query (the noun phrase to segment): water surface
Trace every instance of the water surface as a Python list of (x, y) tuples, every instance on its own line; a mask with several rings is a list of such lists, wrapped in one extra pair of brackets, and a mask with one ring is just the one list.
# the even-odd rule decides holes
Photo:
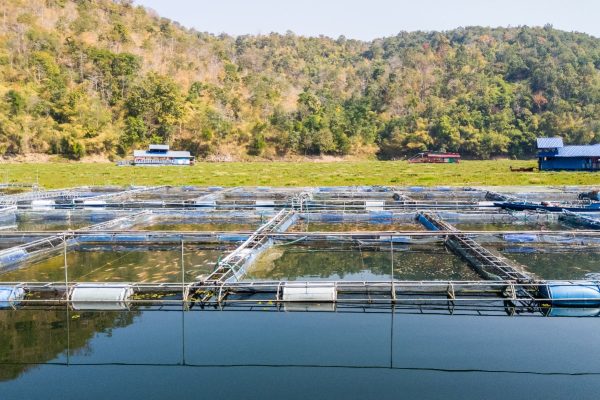
[(600, 275), (600, 248), (596, 246), (581, 247), (567, 247), (558, 245), (548, 246), (540, 246), (516, 245), (502, 247), (501, 250), (504, 256), (525, 266), (527, 270), (533, 273), (541, 279), (556, 280), (599, 279)]
[[(181, 282), (182, 278), (181, 255), (181, 248), (177, 246), (111, 246), (103, 247), (83, 246), (67, 251), (68, 280), (72, 281), (89, 282), (114, 281), (133, 282)], [(9, 282), (25, 281), (34, 282), (56, 282), (65, 280), (64, 254), (61, 252), (38, 262), (26, 264), (18, 269), (0, 274), (0, 281)], [(215, 263), (227, 249), (213, 246), (196, 246), (186, 245), (183, 254), (184, 258), (185, 280), (190, 281), (200, 274), (209, 274), (215, 267)]]
[(204, 222), (200, 223), (190, 222), (184, 223), (170, 222), (164, 221), (166, 222), (158, 222), (145, 225), (136, 226), (135, 228), (144, 230), (157, 231), (205, 231), (209, 232), (220, 231), (247, 231), (252, 232), (259, 227), (259, 223), (214, 222)]
[(466, 231), (494, 231), (498, 230), (511, 231), (534, 231), (538, 230), (545, 231), (559, 231), (570, 230), (573, 229), (561, 223), (555, 221), (551, 222), (521, 222), (517, 221), (513, 222), (470, 222), (456, 223), (451, 224), (458, 229)]
[(341, 232), (364, 231), (421, 231), (425, 229), (421, 224), (412, 223), (392, 222), (373, 223), (365, 222), (324, 222), (303, 220), (299, 220), (287, 230), (291, 232)]
[(0, 311), (0, 324), (3, 334), (0, 340), (0, 392), (5, 399), (36, 398), (87, 399), (126, 398), (160, 399), (171, 398), (200, 398), (218, 393), (220, 398), (253, 399), (277, 398), (294, 399), (394, 399), (399, 398), (444, 399), (568, 398), (595, 399), (600, 388), (600, 346), (595, 346), (599, 319), (593, 318), (572, 319), (532, 317), (433, 315), (377, 313), (333, 313), (218, 311), (158, 311), (88, 312), (33, 310), (6, 311)]
[(424, 246), (406, 246), (394, 245), (393, 251), (388, 244), (377, 247), (355, 247), (340, 245), (305, 246), (292, 244), (275, 246), (265, 251), (249, 269), (246, 279), (283, 280), (389, 280), (393, 278), (400, 280), (479, 280), (479, 276), (462, 260), (448, 251), (441, 244)]

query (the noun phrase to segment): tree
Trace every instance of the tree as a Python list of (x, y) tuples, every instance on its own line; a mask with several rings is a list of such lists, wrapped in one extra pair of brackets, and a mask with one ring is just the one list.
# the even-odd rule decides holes
[(73, 160), (78, 160), (82, 158), (85, 154), (85, 146), (78, 140), (74, 137), (69, 135), (70, 136), (63, 136), (60, 140), (60, 153)]
[(264, 132), (267, 126), (265, 123), (256, 123), (252, 130), (252, 138), (248, 146), (247, 154), (257, 156), (261, 156), (266, 147), (266, 142)]
[(127, 116), (142, 120), (148, 130), (144, 135), (146, 139), (150, 139), (156, 141), (169, 142), (174, 129), (183, 121), (184, 111), (184, 101), (179, 88), (177, 84), (170, 78), (153, 73), (151, 73), (138, 85), (132, 89), (126, 102)]
[(24, 97), (15, 90), (11, 89), (6, 94), (5, 98), (9, 106), (9, 112), (11, 116), (15, 116), (21, 114), (25, 109), (26, 104)]

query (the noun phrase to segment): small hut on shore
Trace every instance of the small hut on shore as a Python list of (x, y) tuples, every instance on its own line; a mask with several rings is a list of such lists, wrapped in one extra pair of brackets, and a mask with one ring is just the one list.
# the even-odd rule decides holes
[(179, 166), (188, 165), (192, 165), (194, 161), (194, 158), (189, 151), (178, 151), (170, 150), (169, 145), (159, 144), (149, 145), (148, 150), (134, 150), (133, 159), (133, 165), (151, 166), (172, 165)]

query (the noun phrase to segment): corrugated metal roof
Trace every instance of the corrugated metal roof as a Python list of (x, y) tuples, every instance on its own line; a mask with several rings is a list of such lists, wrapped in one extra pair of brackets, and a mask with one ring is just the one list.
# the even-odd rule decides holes
[(134, 157), (162, 157), (185, 158), (191, 158), (190, 151), (169, 151), (162, 153), (152, 153), (145, 150), (134, 150)]
[(595, 145), (583, 145), (579, 146), (575, 145), (571, 146), (566, 146), (558, 149), (556, 157), (600, 157), (600, 143)]
[(543, 138), (537, 138), (537, 148), (540, 149), (560, 148), (564, 147), (563, 140), (561, 137), (557, 137), (545, 138), (541, 137)]
[(150, 145), (149, 146), (149, 150), (168, 151), (169, 151), (169, 145), (159, 144), (152, 144)]

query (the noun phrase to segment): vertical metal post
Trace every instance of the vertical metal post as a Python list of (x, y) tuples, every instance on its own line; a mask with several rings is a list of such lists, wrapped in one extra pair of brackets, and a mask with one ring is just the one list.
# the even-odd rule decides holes
[(187, 307), (187, 299), (185, 287), (185, 272), (184, 249), (184, 241), (182, 236), (181, 239), (181, 265), (182, 287), (182, 306), (181, 311), (182, 323), (181, 327), (182, 331), (182, 365), (186, 365), (185, 356), (185, 307)]
[(393, 236), (390, 236), (390, 244), (391, 264), (391, 280), (392, 298), (392, 302), (395, 302), (396, 297), (394, 279), (394, 257), (393, 240)]
[(64, 256), (64, 261), (65, 283), (65, 293), (66, 299), (65, 303), (66, 313), (67, 337), (67, 365), (71, 364), (70, 363), (70, 326), (69, 303), (69, 295), (70, 297), (68, 282), (68, 272), (67, 253), (67, 249), (66, 234), (63, 234)]
[(185, 294), (185, 271), (184, 250), (184, 241), (182, 236), (181, 239), (181, 257), (180, 261), (181, 267), (182, 290), (182, 298), (183, 304), (184, 306), (187, 300)]
[(66, 234), (63, 234), (63, 244), (64, 249), (63, 253), (64, 257), (64, 266), (65, 286), (65, 290), (67, 303), (68, 303), (69, 297), (68, 275), (67, 251), (67, 247)]
[(390, 339), (390, 369), (394, 368), (393, 367), (393, 353), (394, 333), (394, 322), (395, 306), (393, 303), (391, 306), (391, 318)]
[(67, 365), (71, 364), (70, 363), (70, 323), (69, 304), (65, 302), (66, 316), (67, 336)]

